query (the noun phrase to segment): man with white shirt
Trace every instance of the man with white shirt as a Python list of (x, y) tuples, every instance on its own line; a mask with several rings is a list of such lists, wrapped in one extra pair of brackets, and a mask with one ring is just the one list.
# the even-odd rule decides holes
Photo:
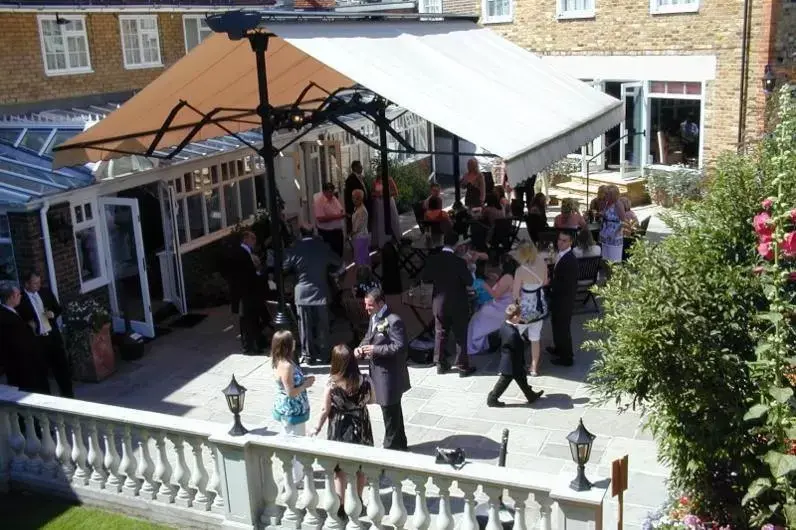
[(551, 294), (550, 309), (554, 346), (548, 347), (548, 351), (553, 355), (552, 364), (564, 366), (573, 366), (573, 350), (571, 332), (570, 328), (577, 290), (578, 270), (578, 261), (572, 250), (574, 235), (568, 231), (560, 231), (557, 240), (558, 254), (550, 287)]
[(323, 191), (314, 195), (313, 205), (315, 220), (318, 234), (325, 243), (340, 257), (342, 257), (344, 248), (344, 229), (346, 214), (344, 209), (339, 200), (335, 194), (335, 187), (333, 183), (328, 182), (323, 185)]
[(35, 334), (39, 347), (48, 370), (56, 381), (61, 397), (74, 397), (70, 365), (64, 347), (64, 343), (56, 320), (62, 313), (61, 307), (53, 292), (42, 285), (41, 275), (36, 271), (29, 271), (23, 276), (24, 288), (17, 311), (21, 318), (28, 324)]
[(17, 387), (22, 391), (50, 394), (46, 368), (42, 357), (39, 345), (33, 330), (19, 314), (17, 310), (22, 299), (22, 294), (17, 285), (11, 282), (0, 282), (0, 337), (2, 337), (2, 347), (0, 347), (0, 361), (6, 373), (8, 385)]

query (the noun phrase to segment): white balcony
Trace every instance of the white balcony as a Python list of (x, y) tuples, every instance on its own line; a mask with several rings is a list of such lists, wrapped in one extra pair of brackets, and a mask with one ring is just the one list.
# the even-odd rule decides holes
[[(602, 528), (602, 504), (609, 480), (603, 480), (588, 492), (578, 493), (567, 488), (571, 477), (471, 463), (457, 471), (446, 465), (435, 464), (433, 457), (327, 441), (317, 438), (289, 437), (262, 430), (240, 437), (230, 437), (224, 425), (155, 413), (22, 392), (0, 384), (0, 492), (13, 488), (78, 499), (82, 502), (184, 528), (288, 528), (298, 530), (359, 530), (365, 527), (428, 530), (478, 530), (477, 508), (482, 504), (488, 514), (487, 530), (501, 530), (500, 499), (515, 509), (514, 529), (523, 530), (530, 528), (572, 530)], [(349, 481), (344, 509), (347, 518), (338, 517), (339, 499), (334, 492), (334, 471), (337, 467), (352, 476), (360, 468), (368, 478), (362, 501), (355, 493), (355, 483)], [(303, 467), (303, 482), (297, 485), (293, 479), (294, 459)]]

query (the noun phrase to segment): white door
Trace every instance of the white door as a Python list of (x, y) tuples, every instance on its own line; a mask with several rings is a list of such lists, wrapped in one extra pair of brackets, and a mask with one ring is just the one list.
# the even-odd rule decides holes
[(165, 250), (165, 254), (161, 261), (161, 272), (163, 279), (164, 298), (173, 304), (182, 315), (188, 312), (184, 286), (184, 277), (180, 250), (179, 231), (175, 228), (177, 224), (177, 211), (179, 204), (175, 197), (176, 191), (173, 186), (163, 183), (163, 194), (162, 198)]
[(621, 178), (629, 179), (640, 177), (646, 161), (646, 123), (647, 119), (646, 100), (643, 88), (643, 83), (639, 82), (621, 84), (621, 92), (625, 110), (625, 117), (620, 126), (620, 166)]
[(105, 256), (111, 281), (110, 296), (114, 331), (121, 332), (125, 331), (125, 318), (129, 320), (132, 330), (146, 337), (154, 337), (154, 324), (146, 268), (145, 258), (138, 203), (137, 199), (127, 198), (104, 197), (99, 199), (102, 223), (105, 233), (106, 251)]
[(284, 202), (284, 212), (287, 218), (292, 218), (301, 215), (301, 204), (299, 192), (301, 187), (299, 182), (297, 173), (296, 162), (292, 155), (274, 158), (276, 182), (279, 194)]

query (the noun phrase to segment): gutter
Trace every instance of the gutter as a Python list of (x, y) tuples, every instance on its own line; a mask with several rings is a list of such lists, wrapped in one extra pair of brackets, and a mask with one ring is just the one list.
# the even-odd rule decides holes
[(49, 287), (56, 299), (59, 299), (58, 292), (53, 255), (52, 247), (49, 235), (49, 225), (47, 216), (50, 206), (49, 200), (45, 199), (41, 209), (40, 210), (40, 218), (42, 234), (42, 238), (44, 243), (46, 264), (47, 265), (48, 273)]
[(197, 7), (193, 6), (173, 7), (167, 7), (147, 5), (131, 5), (127, 7), (103, 7), (95, 6), (71, 7), (67, 6), (57, 7), (17, 7), (5, 5), (0, 6), (0, 13), (24, 13), (47, 14), (69, 14), (118, 13), (134, 13), (139, 14), (162, 13), (201, 14), (205, 14), (213, 12), (226, 12), (234, 9), (235, 5), (228, 5), (224, 7)]
[(739, 95), (739, 113), (737, 147), (739, 151), (743, 151), (745, 142), (747, 102), (748, 92), (749, 62), (749, 54), (751, 23), (751, 16), (752, 0), (744, 0), (743, 9), (743, 19), (741, 48), (741, 73)]

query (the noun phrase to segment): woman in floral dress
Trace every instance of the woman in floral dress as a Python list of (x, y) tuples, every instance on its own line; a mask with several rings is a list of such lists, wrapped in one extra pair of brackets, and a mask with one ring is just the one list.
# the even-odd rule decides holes
[(612, 262), (621, 262), (622, 258), (623, 244), (623, 223), (625, 220), (625, 213), (624, 208), (620, 200), (618, 187), (612, 185), (607, 188), (605, 194), (605, 208), (603, 212), (601, 228), (600, 229), (600, 244), (602, 251), (602, 256), (604, 260)]

